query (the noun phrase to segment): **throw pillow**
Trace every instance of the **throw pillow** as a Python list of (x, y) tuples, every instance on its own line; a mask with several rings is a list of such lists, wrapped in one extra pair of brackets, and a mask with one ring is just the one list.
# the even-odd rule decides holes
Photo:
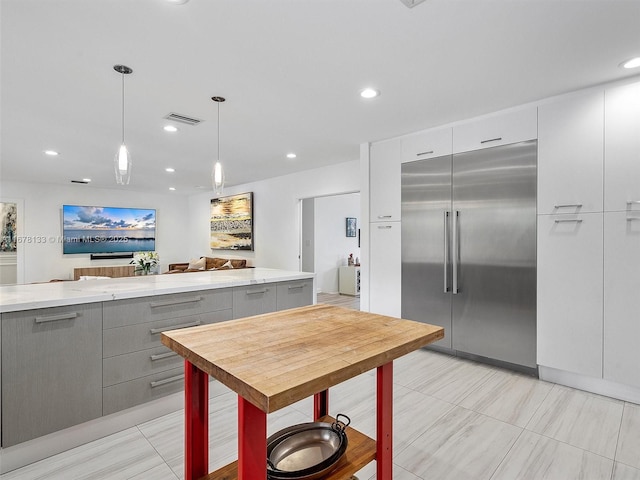
[(191, 270), (204, 270), (205, 268), (206, 262), (206, 258), (202, 257), (204, 258), (196, 259), (191, 259), (189, 262), (188, 269)]

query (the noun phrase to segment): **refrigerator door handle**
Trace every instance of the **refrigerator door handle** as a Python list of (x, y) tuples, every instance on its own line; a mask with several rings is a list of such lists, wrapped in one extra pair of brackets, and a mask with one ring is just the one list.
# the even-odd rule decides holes
[(452, 221), (453, 229), (453, 250), (452, 254), (453, 260), (453, 267), (452, 265), (453, 273), (453, 279), (452, 294), (459, 294), (458, 283), (458, 269), (459, 247), (458, 219), (460, 212), (456, 210), (454, 213)]
[(444, 279), (444, 293), (449, 293), (448, 275), (449, 253), (449, 219), (450, 211), (444, 211), (444, 259), (443, 263)]

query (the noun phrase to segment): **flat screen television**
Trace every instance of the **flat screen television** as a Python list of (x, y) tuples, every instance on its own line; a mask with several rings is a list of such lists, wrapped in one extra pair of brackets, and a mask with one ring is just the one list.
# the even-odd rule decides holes
[(63, 254), (80, 254), (125, 253), (155, 250), (156, 226), (156, 209), (148, 209), (63, 205)]

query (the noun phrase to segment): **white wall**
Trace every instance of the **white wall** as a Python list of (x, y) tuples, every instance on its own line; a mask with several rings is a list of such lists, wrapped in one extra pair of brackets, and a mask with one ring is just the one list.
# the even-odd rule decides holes
[(136, 192), (125, 189), (102, 189), (84, 185), (74, 185), (66, 186), (12, 182), (2, 182), (0, 186), (2, 198), (9, 198), (19, 201), (23, 208), (18, 213), (18, 235), (26, 239), (41, 239), (40, 243), (30, 242), (19, 243), (18, 249), (22, 248), (23, 278), (18, 278), (18, 283), (44, 282), (53, 279), (72, 279), (74, 267), (89, 266), (119, 265), (127, 264), (130, 260), (101, 260), (91, 261), (88, 254), (63, 255), (62, 246), (57, 237), (62, 235), (61, 207), (65, 204), (123, 207), (152, 208), (157, 210), (157, 235), (156, 250), (160, 256), (162, 270), (166, 269), (167, 263), (188, 260), (185, 235), (189, 221), (187, 216), (188, 198), (176, 195), (155, 195)]
[(316, 287), (319, 292), (330, 293), (337, 293), (339, 289), (338, 275), (340, 266), (347, 265), (348, 254), (353, 254), (354, 259), (361, 256), (357, 237), (346, 237), (346, 217), (356, 218), (357, 228), (360, 228), (360, 193), (320, 197), (315, 199), (315, 224), (314, 228), (315, 236), (314, 240), (315, 248), (314, 262), (316, 275)]
[(254, 252), (212, 251), (209, 246), (209, 226), (211, 193), (195, 195), (189, 198), (190, 226), (187, 234), (189, 241), (185, 245), (190, 257), (213, 255), (231, 258), (247, 258), (250, 265), (271, 268), (276, 268), (295, 271), (299, 271), (301, 206), (301, 199), (332, 194), (356, 192), (360, 190), (359, 161), (354, 161), (315, 169), (257, 182), (226, 188), (223, 195), (229, 195), (246, 192), (254, 192)]

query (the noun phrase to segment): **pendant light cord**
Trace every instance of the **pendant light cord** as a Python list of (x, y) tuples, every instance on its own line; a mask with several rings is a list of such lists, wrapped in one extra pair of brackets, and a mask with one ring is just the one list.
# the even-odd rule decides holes
[(125, 142), (125, 84), (124, 77), (125, 77), (124, 73), (121, 73), (122, 81), (122, 143), (124, 146)]
[(218, 134), (217, 157), (217, 161), (220, 162), (220, 102), (217, 102), (217, 108), (218, 106), (217, 112), (218, 122), (217, 126)]

